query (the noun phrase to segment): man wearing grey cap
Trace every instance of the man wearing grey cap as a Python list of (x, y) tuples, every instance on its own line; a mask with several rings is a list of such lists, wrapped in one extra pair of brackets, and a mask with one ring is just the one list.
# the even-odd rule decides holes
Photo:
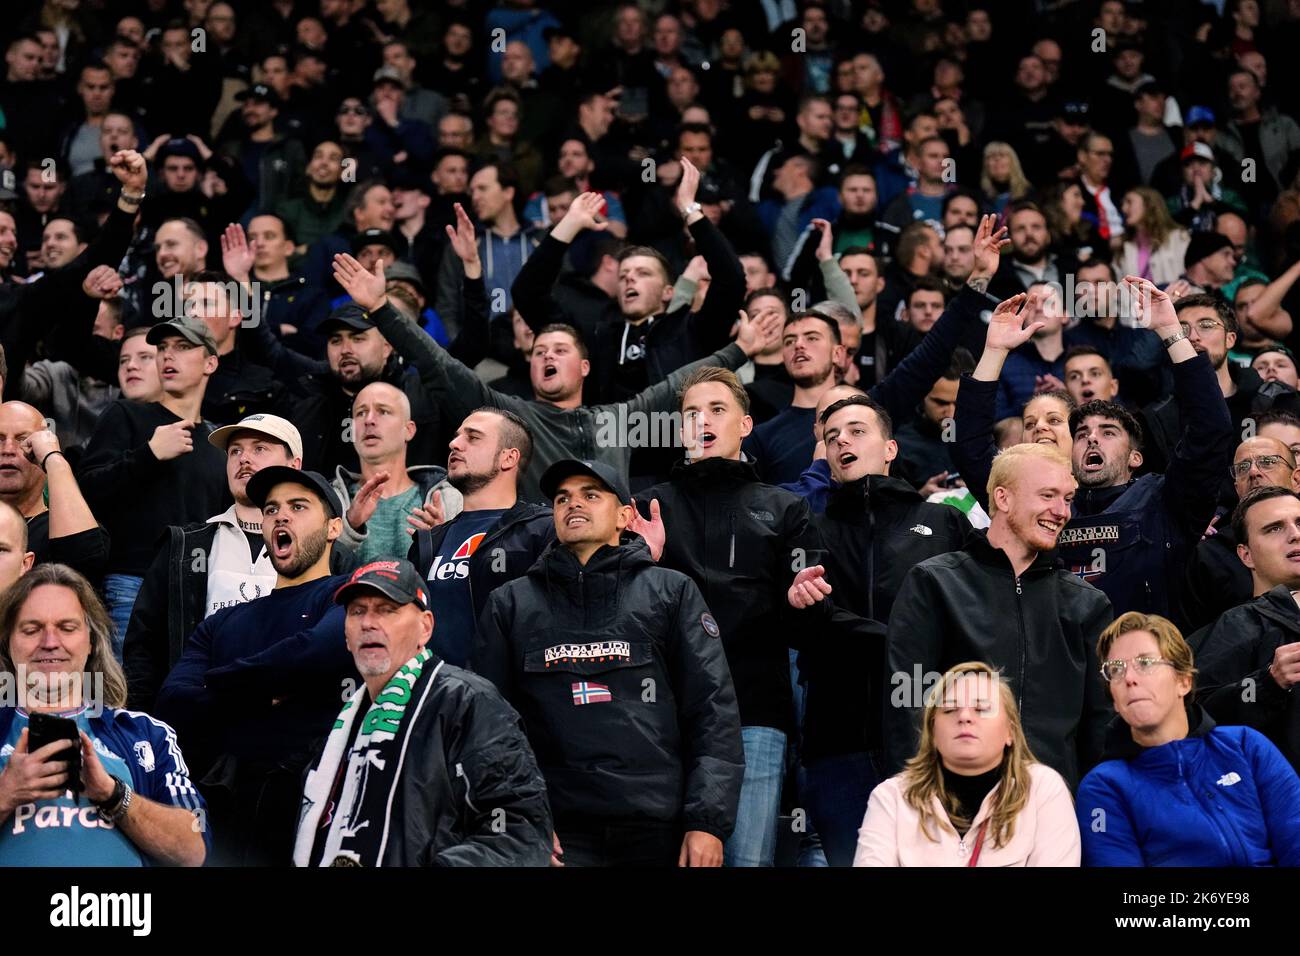
[(156, 325), (146, 334), (148, 343), (157, 346), (157, 363), (164, 393), (160, 402), (142, 403), (120, 399), (109, 405), (101, 416), (76, 472), (87, 501), (111, 537), (111, 547), (105, 586), (108, 608), (118, 632), (124, 636), (142, 577), (153, 558), (159, 536), (168, 525), (184, 525), (205, 520), (228, 506), (229, 494), (223, 472), (223, 455), (204, 440), (213, 427), (203, 419), (201, 410), (208, 383), (218, 365), (217, 346), (207, 326), (197, 319), (183, 317)]
[[(277, 576), (263, 539), (261, 510), (249, 500), (247, 483), (261, 468), (273, 465), (301, 468), (302, 440), (296, 427), (285, 419), (257, 413), (211, 432), (207, 442), (224, 453), (227, 485), (234, 501), (229, 509), (204, 521), (182, 526), (171, 525), (144, 578), (139, 597), (126, 634), (124, 660), (132, 709), (150, 711), (160, 684), (181, 655), (184, 642), (202, 620), (225, 607), (245, 603), (268, 594), (275, 586)], [(346, 566), (346, 556), (340, 551), (337, 561)]]
[(301, 790), (301, 775), (337, 713), (341, 694), (351, 694), (358, 684), (357, 672), (345, 645), (343, 611), (333, 603), (333, 595), (348, 578), (329, 574), (331, 554), (342, 525), (342, 505), (328, 481), (319, 473), (270, 464), (253, 475), (246, 487), (247, 499), (261, 510), (263, 539), (276, 575), (275, 589), (259, 599), (219, 610), (198, 625), (158, 693), (156, 711), (175, 727), (194, 775), (209, 802), (215, 861), (229, 865), (283, 865), (289, 861)]

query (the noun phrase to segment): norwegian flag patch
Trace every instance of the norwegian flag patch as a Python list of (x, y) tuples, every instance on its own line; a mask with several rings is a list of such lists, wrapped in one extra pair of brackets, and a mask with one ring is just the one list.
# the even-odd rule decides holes
[(586, 704), (606, 702), (610, 702), (612, 698), (608, 686), (593, 682), (584, 681), (571, 683), (573, 704), (578, 706)]

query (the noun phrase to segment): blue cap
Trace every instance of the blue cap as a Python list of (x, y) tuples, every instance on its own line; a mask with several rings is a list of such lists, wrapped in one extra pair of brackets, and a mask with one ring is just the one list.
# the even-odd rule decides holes
[(1204, 125), (1215, 125), (1216, 119), (1214, 112), (1207, 107), (1197, 105), (1189, 108), (1185, 117), (1185, 126)]

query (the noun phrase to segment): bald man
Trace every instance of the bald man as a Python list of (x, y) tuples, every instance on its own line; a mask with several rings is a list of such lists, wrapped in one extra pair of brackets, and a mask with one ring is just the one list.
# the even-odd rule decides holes
[(16, 508), (5, 502), (0, 502), (0, 595), (33, 567), (35, 556), (27, 547), (28, 537), (26, 520)]
[(355, 552), (360, 563), (381, 559), (406, 558), (415, 529), (429, 530), (435, 525), (435, 513), (448, 520), (461, 511), (462, 495), (448, 483), (445, 468), (432, 465), (407, 465), (407, 448), (416, 432), (409, 401), (403, 390), (384, 382), (371, 383), (357, 393), (352, 406), (352, 439), (360, 464), (360, 473), (353, 473), (338, 465), (333, 484), (345, 506), (344, 528), (336, 546)]
[[(1229, 518), (1231, 511), (1229, 507), (1218, 520), (1211, 534), (1199, 542), (1188, 565), (1187, 612), (1189, 631), (1209, 624), (1229, 609), (1250, 601), (1254, 593), (1251, 574), (1239, 557), (1236, 540)], [(1294, 454), (1288, 446), (1277, 438), (1256, 435), (1241, 442), (1234, 453), (1232, 471), (1234, 489), (1238, 500), (1257, 488), (1274, 486), (1300, 491), (1300, 474)]]
[(12, 401), (0, 404), (0, 500), (12, 506), (26, 521), (27, 549), (33, 553), (35, 563), (56, 562), (67, 564), (79, 571), (97, 586), (105, 571), (109, 549), (108, 533), (99, 526), (81, 492), (71, 467), (60, 449), (58, 439), (37, 409), (23, 402)]

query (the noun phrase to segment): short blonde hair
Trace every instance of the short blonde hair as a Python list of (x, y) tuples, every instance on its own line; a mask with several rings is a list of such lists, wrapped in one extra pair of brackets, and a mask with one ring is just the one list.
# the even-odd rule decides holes
[(1177, 674), (1188, 676), (1192, 681), (1191, 693), (1195, 688), (1196, 669), (1192, 650), (1178, 628), (1169, 620), (1159, 615), (1130, 611), (1119, 616), (1103, 630), (1098, 639), (1096, 650), (1098, 661), (1105, 662), (1115, 641), (1124, 634), (1135, 631), (1144, 631), (1152, 634), (1156, 639), (1161, 658), (1170, 662)]
[(993, 504), (995, 489), (999, 487), (1011, 487), (1015, 478), (1029, 460), (1035, 459), (1058, 465), (1072, 472), (1072, 465), (1068, 456), (1056, 446), (1036, 443), (1021, 443), (1006, 448), (994, 458), (986, 487), (987, 496), (990, 504), (990, 517), (997, 507)]

